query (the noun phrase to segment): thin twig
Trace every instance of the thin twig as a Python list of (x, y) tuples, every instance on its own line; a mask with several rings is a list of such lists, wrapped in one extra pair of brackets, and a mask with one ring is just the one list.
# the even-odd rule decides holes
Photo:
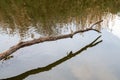
[(95, 25), (100, 23), (104, 21), (103, 20), (99, 20), (101, 21), (98, 21), (91, 25), (90, 27), (93, 28)]

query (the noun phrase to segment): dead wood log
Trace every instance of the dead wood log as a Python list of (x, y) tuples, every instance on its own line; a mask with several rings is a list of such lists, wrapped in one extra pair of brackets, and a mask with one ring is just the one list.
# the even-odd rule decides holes
[(100, 31), (93, 28), (94, 25), (95, 27), (95, 25), (100, 23), (104, 20), (99, 20), (101, 21), (98, 21), (92, 25), (88, 28), (84, 30), (79, 30), (69, 34), (56, 36), (43, 37), (36, 39), (28, 41), (20, 42), (17, 44), (11, 47), (7, 50), (1, 53), (0, 54), (0, 60), (4, 59), (5, 58), (13, 53), (19, 49), (25, 47), (35, 44), (40, 43), (47, 41), (53, 41), (66, 38), (72, 38), (72, 36), (78, 33), (81, 33), (92, 30), (97, 32), (100, 33)]

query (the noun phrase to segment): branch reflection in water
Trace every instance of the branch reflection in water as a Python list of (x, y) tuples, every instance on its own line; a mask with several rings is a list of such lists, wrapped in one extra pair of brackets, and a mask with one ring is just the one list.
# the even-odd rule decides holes
[(102, 40), (97, 40), (102, 36), (98, 36), (95, 40), (90, 43), (79, 50), (73, 53), (71, 50), (71, 53), (70, 51), (68, 55), (50, 64), (44, 67), (38, 67), (40, 68), (30, 70), (16, 76), (4, 79), (0, 79), (1, 80), (22, 80), (31, 75), (36, 74), (41, 72), (48, 71), (60, 64), (74, 57), (87, 49), (93, 47), (102, 42)]

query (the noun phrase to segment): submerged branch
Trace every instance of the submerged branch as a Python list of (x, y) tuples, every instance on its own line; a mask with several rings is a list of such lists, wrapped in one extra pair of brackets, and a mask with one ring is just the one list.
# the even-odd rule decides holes
[(72, 38), (75, 34), (80, 33), (81, 33), (92, 30), (100, 33), (101, 32), (95, 29), (93, 29), (93, 25), (94, 27), (95, 25), (100, 23), (104, 20), (101, 20), (97, 22), (92, 25), (91, 27), (84, 30), (79, 30), (69, 34), (56, 36), (43, 37), (36, 39), (28, 41), (20, 42), (17, 44), (11, 47), (7, 50), (4, 52), (0, 53), (0, 60), (4, 59), (5, 58), (13, 53), (19, 49), (25, 47), (35, 44), (40, 43), (47, 41), (53, 41), (66, 38)]

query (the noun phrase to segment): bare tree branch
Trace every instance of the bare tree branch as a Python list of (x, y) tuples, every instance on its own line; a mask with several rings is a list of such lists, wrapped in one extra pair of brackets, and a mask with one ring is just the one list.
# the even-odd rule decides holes
[(69, 34), (56, 36), (43, 37), (36, 39), (28, 41), (20, 42), (17, 44), (11, 47), (7, 50), (4, 52), (0, 53), (0, 60), (4, 59), (5, 58), (13, 53), (19, 49), (25, 47), (35, 44), (41, 43), (47, 41), (53, 41), (61, 39), (70, 38), (74, 37), (72, 36), (78, 33), (81, 33), (92, 30), (98, 32), (99, 33), (101, 32), (95, 29), (93, 29), (93, 25), (94, 27), (95, 25), (100, 23), (104, 20), (99, 20), (101, 21), (98, 21), (91, 26), (91, 27), (84, 30), (79, 30)]

